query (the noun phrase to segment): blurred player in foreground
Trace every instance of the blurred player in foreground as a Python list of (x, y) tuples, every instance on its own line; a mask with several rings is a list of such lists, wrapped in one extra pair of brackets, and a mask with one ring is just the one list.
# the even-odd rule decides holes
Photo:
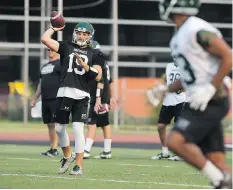
[(195, 16), (198, 12), (200, 4), (199, 0), (161, 0), (159, 4), (159, 8), (161, 19), (174, 22), (176, 26), (176, 32), (172, 38), (170, 44), (172, 55), (175, 59), (180, 69), (181, 75), (181, 79), (170, 85), (156, 90), (155, 94), (160, 101), (166, 92), (175, 92), (183, 88), (190, 94), (190, 102), (185, 105), (180, 118), (175, 124), (167, 139), (167, 144), (168, 148), (184, 159), (189, 164), (198, 169), (207, 176), (214, 188), (220, 188), (231, 189), (232, 185), (231, 168), (227, 165), (225, 156), (224, 137), (223, 129), (221, 123), (222, 120), (227, 113), (229, 108), (228, 92), (227, 89), (223, 84), (223, 78), (232, 70), (232, 52), (230, 48), (224, 40), (219, 30), (209, 23)]

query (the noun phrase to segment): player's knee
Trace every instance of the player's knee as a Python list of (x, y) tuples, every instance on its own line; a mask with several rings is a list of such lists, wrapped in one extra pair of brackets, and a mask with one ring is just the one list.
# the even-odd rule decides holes
[(76, 153), (80, 153), (84, 152), (85, 141), (84, 130), (84, 123), (82, 122), (73, 122), (73, 124), (72, 125), (75, 138), (75, 151)]
[(158, 123), (157, 128), (158, 131), (165, 131), (166, 125), (164, 124)]
[(78, 135), (80, 134), (84, 134), (84, 123), (82, 122), (73, 122), (72, 125), (74, 133)]
[(48, 128), (55, 128), (55, 124), (54, 123), (51, 123), (47, 124)]
[(63, 129), (64, 131), (65, 129), (65, 124), (63, 124), (55, 123), (55, 129), (57, 134), (61, 133)]
[(96, 130), (96, 126), (97, 128), (96, 124), (88, 124), (88, 130), (92, 130), (92, 131)]
[(69, 146), (70, 143), (68, 133), (67, 135), (66, 129), (66, 125), (64, 124), (60, 124), (56, 123), (55, 125), (55, 129), (58, 136), (58, 140), (59, 144), (61, 147), (65, 147)]

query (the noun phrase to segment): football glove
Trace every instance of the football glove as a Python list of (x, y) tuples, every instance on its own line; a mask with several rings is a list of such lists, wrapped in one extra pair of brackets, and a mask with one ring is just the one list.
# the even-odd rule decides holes
[(192, 93), (190, 95), (190, 108), (194, 109), (195, 110), (199, 110), (203, 112), (206, 108), (208, 104), (208, 103), (212, 98), (216, 92), (216, 88), (211, 84), (210, 83), (208, 84), (203, 85), (195, 87), (194, 86)]
[(155, 107), (157, 107), (159, 104), (163, 99), (167, 92), (168, 88), (165, 84), (160, 84), (156, 86), (152, 89), (147, 90), (146, 93), (148, 99), (151, 104)]

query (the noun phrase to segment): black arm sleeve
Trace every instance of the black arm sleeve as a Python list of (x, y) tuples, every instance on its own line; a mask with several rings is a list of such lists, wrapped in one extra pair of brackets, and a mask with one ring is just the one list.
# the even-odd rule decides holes
[(57, 53), (60, 54), (61, 57), (63, 57), (66, 49), (67, 43), (66, 41), (58, 41), (59, 45), (59, 48)]

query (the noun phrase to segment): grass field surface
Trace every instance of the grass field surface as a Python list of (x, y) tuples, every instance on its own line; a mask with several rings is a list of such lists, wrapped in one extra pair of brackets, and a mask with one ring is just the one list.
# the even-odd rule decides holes
[[(45, 151), (47, 147), (39, 146), (5, 145), (0, 145), (1, 154), (0, 155), (0, 188), (19, 188), (30, 189), (51, 188), (56, 189), (63, 188), (67, 189), (78, 188), (86, 189), (90, 188), (103, 189), (127, 189), (125, 188), (134, 189), (145, 189), (150, 188), (155, 189), (159, 188), (172, 189), (205, 189), (210, 188), (207, 178), (183, 162), (177, 162), (165, 160), (154, 161), (149, 158), (159, 152), (152, 150), (140, 150), (124, 149), (113, 148), (113, 158), (108, 160), (89, 159), (84, 161), (84, 176), (77, 176), (69, 175), (69, 172), (62, 174), (58, 174), (58, 170), (60, 166), (61, 155), (53, 158), (49, 157), (43, 157), (39, 155), (40, 152)], [(100, 148), (93, 148), (92, 157), (102, 151)], [(232, 157), (230, 151), (227, 155), (227, 162), (232, 165)]]

